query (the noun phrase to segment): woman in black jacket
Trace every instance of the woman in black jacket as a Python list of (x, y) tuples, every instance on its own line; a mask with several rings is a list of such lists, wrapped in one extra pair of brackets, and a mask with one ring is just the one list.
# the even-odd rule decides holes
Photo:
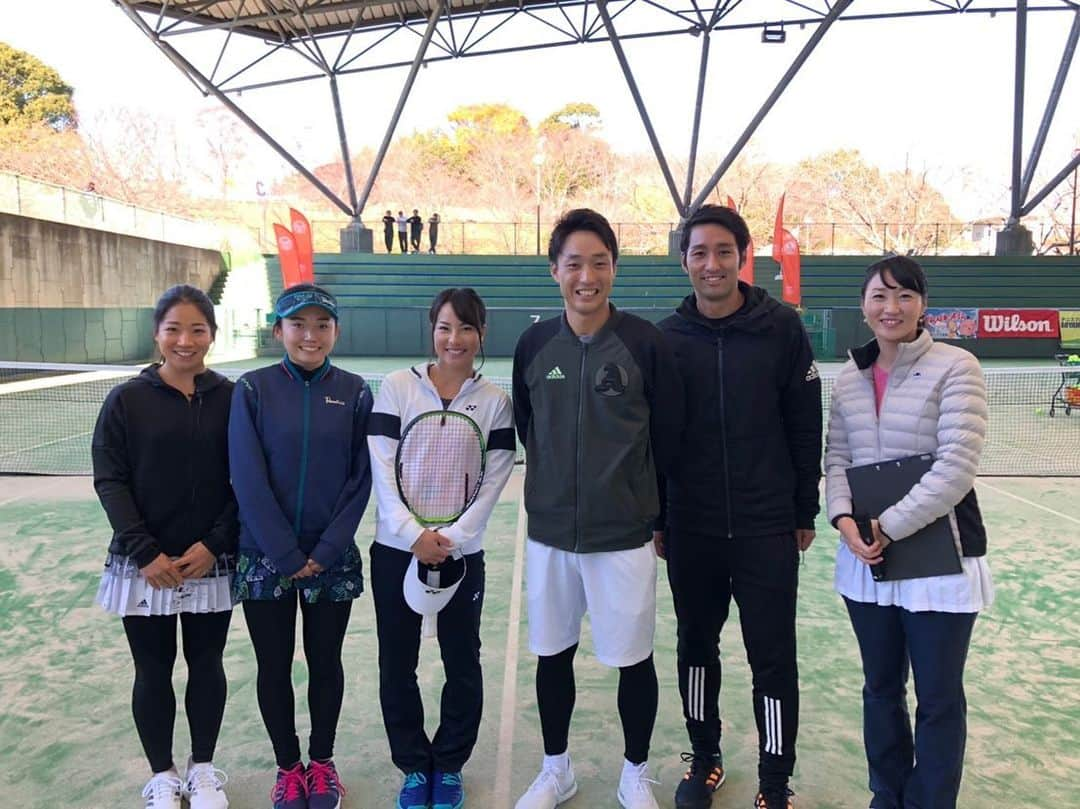
[[(222, 789), (225, 774), (213, 767), (212, 758), (224, 710), (226, 687), (222, 656), (232, 610), (230, 584), (237, 539), (237, 507), (229, 482), (227, 429), (233, 383), (205, 367), (205, 357), (217, 332), (213, 306), (203, 291), (184, 285), (171, 287), (158, 301), (154, 314), (154, 338), (162, 359), (110, 391), (99, 416), (92, 441), (94, 485), (114, 532), (96, 601), (109, 612), (121, 616), (135, 666), (132, 705), (136, 726), (153, 775), (143, 791), (147, 808), (180, 809), (182, 793), (189, 799), (191, 809), (226, 809), (228, 802)], [(189, 670), (185, 704), (193, 745), (183, 781), (172, 759), (172, 739), (176, 708), (171, 675), (176, 656), (177, 614), (180, 618), (184, 654)]]

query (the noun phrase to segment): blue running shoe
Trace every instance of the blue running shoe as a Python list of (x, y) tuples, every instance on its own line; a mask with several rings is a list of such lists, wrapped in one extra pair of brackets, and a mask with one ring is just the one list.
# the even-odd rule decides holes
[(307, 794), (307, 787), (303, 765), (298, 763), (293, 767), (287, 770), (279, 768), (277, 774), (275, 785), (271, 793), (271, 799), (273, 803), (273, 809), (308, 809)]
[(432, 809), (461, 809), (464, 804), (464, 792), (462, 775), (460, 771), (454, 772), (444, 772), (436, 770), (433, 777), (432, 804)]
[(431, 805), (431, 786), (427, 774), (423, 772), (412, 772), (406, 774), (397, 800), (396, 809), (429, 809)]

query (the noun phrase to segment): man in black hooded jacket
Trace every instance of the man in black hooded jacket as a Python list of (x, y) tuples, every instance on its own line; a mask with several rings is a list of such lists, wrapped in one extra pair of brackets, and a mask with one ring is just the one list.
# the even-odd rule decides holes
[(798, 691), (795, 626), (798, 554), (812, 543), (818, 510), (822, 429), (821, 384), (808, 339), (798, 314), (760, 290), (737, 280), (750, 238), (745, 221), (729, 208), (706, 204), (685, 222), (681, 244), (682, 265), (694, 289), (674, 314), (658, 324), (673, 349), (684, 385), (687, 413), (683, 447), (666, 482), (666, 526), (654, 536), (658, 553), (666, 558), (678, 623), (678, 673), (684, 713), (691, 744), (690, 767), (676, 794), (677, 809), (707, 809), (724, 776), (720, 745), (719, 695), (721, 679), (719, 638), (733, 595), (739, 606), (742, 632), (753, 677), (753, 706), (759, 733), (759, 788), (755, 809), (788, 809), (798, 721)]

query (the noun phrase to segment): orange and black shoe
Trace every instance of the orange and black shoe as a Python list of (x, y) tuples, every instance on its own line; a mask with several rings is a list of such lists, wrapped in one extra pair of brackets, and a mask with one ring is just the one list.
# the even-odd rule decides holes
[(717, 754), (684, 753), (680, 756), (689, 766), (675, 794), (675, 809), (710, 809), (713, 793), (724, 783), (725, 775), (721, 756)]
[(786, 787), (779, 790), (762, 791), (757, 794), (754, 804), (754, 809), (794, 809), (793, 797), (794, 793)]

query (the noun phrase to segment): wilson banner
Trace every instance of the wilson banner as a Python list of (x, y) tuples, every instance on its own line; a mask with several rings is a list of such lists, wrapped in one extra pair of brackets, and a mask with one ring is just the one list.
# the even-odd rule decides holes
[(1047, 309), (980, 309), (977, 336), (981, 338), (1042, 338), (1055, 339), (1059, 337), (1059, 316), (1057, 310)]

